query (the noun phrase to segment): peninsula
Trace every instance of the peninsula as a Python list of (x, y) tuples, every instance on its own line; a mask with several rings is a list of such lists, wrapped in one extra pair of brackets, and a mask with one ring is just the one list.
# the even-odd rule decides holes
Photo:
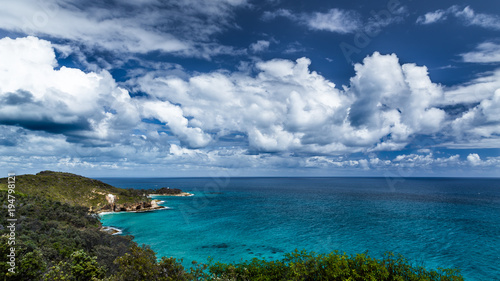
[[(156, 210), (167, 208), (158, 204), (159, 200), (151, 200), (143, 190), (117, 188), (98, 180), (93, 179), (69, 173), (47, 171), (43, 171), (33, 175), (21, 175), (16, 177), (17, 186), (16, 191), (23, 194), (34, 195), (75, 206), (82, 206), (88, 208), (89, 213), (116, 212), (139, 212)], [(6, 179), (0, 179), (0, 189), (7, 189)]]

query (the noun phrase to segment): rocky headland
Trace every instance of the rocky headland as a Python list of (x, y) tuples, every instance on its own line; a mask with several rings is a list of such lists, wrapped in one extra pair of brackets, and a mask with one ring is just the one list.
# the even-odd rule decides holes
[[(105, 183), (101, 181), (69, 173), (49, 171), (43, 171), (33, 175), (22, 175), (16, 176), (16, 192), (23, 194), (36, 196), (68, 204), (72, 206), (79, 206), (86, 207), (90, 213), (117, 212), (139, 212), (156, 210), (167, 208), (158, 204), (159, 200), (153, 200), (147, 196), (148, 192), (143, 190), (118, 188)], [(7, 179), (3, 177), (0, 181), (0, 189), (7, 190)]]
[(158, 203), (159, 200), (152, 200), (150, 201), (145, 201), (136, 203), (132, 203), (114, 204), (115, 203), (108, 204), (102, 207), (98, 212), (98, 213), (107, 212), (142, 212), (155, 210), (167, 208), (164, 206), (159, 206)]

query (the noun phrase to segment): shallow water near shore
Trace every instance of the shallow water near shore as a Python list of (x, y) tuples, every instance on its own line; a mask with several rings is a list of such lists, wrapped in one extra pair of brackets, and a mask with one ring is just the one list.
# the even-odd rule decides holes
[(337, 250), (350, 254), (366, 252), (373, 257), (381, 257), (385, 251), (400, 253), (415, 263), (433, 269), (459, 267), (466, 280), (498, 280), (500, 256), (500, 179), (404, 178), (397, 179), (375, 178), (214, 178), (101, 178), (105, 182), (121, 188), (157, 188), (164, 187), (179, 188), (186, 192), (195, 193), (194, 197), (173, 197), (157, 196), (169, 210), (140, 213), (104, 214), (101, 219), (104, 225), (120, 228), (125, 235), (133, 235), (136, 242), (150, 245), (159, 257), (168, 256), (184, 259), (184, 265), (189, 266), (191, 261), (206, 262), (209, 256), (219, 261), (232, 262), (254, 258), (279, 259), (284, 253), (299, 249), (325, 253)]

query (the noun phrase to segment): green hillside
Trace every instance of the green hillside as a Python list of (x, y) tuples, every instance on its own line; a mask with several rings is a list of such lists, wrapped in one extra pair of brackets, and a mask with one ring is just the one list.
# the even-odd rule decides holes
[[(108, 204), (105, 195), (112, 194), (116, 196), (115, 204), (136, 203), (149, 201), (141, 191), (137, 190), (117, 188), (97, 180), (69, 173), (47, 171), (43, 171), (35, 175), (22, 175), (16, 176), (16, 193), (38, 196), (74, 206), (83, 206), (88, 208), (92, 207), (92, 210), (98, 210)], [(0, 179), (0, 190), (7, 190), (7, 177)]]

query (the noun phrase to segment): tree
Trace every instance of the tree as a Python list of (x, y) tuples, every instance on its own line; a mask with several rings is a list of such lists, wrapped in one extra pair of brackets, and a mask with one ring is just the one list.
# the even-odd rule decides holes
[(39, 278), (45, 271), (47, 266), (45, 262), (42, 253), (38, 250), (34, 250), (36, 251), (29, 252), (23, 256), (20, 262), (19, 271), (21, 277), (22, 275), (22, 280), (35, 280)]
[(84, 250), (80, 250), (75, 252), (71, 256), (71, 264), (70, 268), (72, 274), (77, 281), (83, 281), (92, 280), (92, 278), (104, 278), (105, 270), (99, 266), (98, 262), (96, 261), (97, 257), (92, 257), (88, 255)]
[(134, 245), (130, 248), (130, 253), (127, 253), (123, 256), (116, 259), (115, 262), (118, 266), (118, 273), (114, 276), (115, 280), (127, 281), (146, 280), (158, 280), (159, 273), (159, 269), (156, 261), (156, 257), (154, 251), (148, 246), (144, 245), (141, 247)]

